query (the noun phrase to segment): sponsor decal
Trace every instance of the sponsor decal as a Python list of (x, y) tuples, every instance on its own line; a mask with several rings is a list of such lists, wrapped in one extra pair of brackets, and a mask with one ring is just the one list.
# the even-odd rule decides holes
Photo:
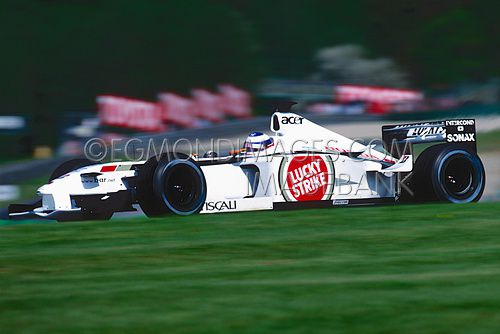
[[(392, 126), (384, 126), (383, 129), (384, 136), (387, 136), (387, 132), (397, 131), (397, 134), (392, 136), (396, 139), (403, 141), (407, 139), (416, 141), (421, 140), (425, 140), (429, 137), (439, 139), (444, 139), (446, 134), (446, 129), (445, 125), (443, 120), (443, 122), (429, 122), (413, 124), (408, 124)], [(406, 132), (405, 139), (400, 138)]]
[(117, 166), (118, 165), (109, 165), (107, 166), (102, 166), (100, 172), (114, 172), (116, 170)]
[[(391, 128), (384, 129), (387, 131), (402, 130), (412, 128), (434, 127), (439, 126), (444, 126), (443, 122), (423, 122), (425, 123), (420, 123), (404, 124), (396, 125)], [(387, 126), (386, 126), (384, 127), (389, 127)]]
[(420, 137), (424, 138), (428, 136), (439, 135), (443, 135), (443, 137), (446, 133), (445, 127), (441, 126), (429, 126), (425, 127), (422, 127), (410, 128), (407, 133), (407, 137)]
[(401, 163), (405, 163), (408, 159), (410, 156), (408, 155), (404, 155), (400, 160), (399, 162)]
[(475, 142), (475, 121), (472, 119), (463, 119), (459, 120), (450, 120), (446, 121), (446, 142)]
[(335, 205), (347, 205), (349, 204), (349, 200), (344, 199), (346, 200), (336, 199), (338, 200), (333, 200), (332, 204)]
[(102, 183), (111, 182), (115, 182), (115, 179), (110, 179), (103, 177), (100, 178), (96, 177), (82, 177), (81, 182), (84, 183)]
[(446, 122), (446, 126), (468, 126), (475, 125), (475, 121), (472, 119), (469, 119), (465, 120), (447, 120)]
[(131, 170), (132, 166), (131, 164), (127, 165), (121, 165), (117, 166), (117, 167), (115, 171), (127, 171)]
[(281, 119), (281, 123), (284, 124), (302, 124), (304, 118), (299, 116), (282, 116)]
[(227, 201), (206, 202), (205, 203), (204, 207), (205, 211), (222, 211), (233, 210), (237, 209), (237, 207), (236, 200), (231, 200)]
[(474, 142), (475, 140), (474, 135), (476, 134), (472, 133), (462, 133), (458, 134), (456, 133), (454, 134), (448, 134), (447, 137), (447, 142)]
[(306, 201), (325, 200), (330, 198), (333, 192), (334, 174), (333, 162), (329, 156), (315, 155), (299, 155), (294, 157), (289, 161), (285, 158), (282, 163), (280, 169), (280, 185), (283, 195), (287, 201)]

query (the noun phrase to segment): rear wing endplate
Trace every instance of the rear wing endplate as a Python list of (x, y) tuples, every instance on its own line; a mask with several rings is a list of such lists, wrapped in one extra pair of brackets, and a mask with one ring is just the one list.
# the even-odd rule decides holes
[(412, 154), (412, 146), (416, 144), (437, 142), (458, 143), (469, 147), (473, 152), (477, 152), (476, 141), (475, 119), (456, 119), (450, 120), (426, 122), (410, 124), (394, 125), (387, 125), (382, 127), (382, 137), (386, 150), (393, 156), (398, 158), (404, 155)]

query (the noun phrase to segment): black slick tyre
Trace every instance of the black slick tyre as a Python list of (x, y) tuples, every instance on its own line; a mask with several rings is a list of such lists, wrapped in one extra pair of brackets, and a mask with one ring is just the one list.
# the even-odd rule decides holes
[(419, 202), (442, 202), (465, 203), (478, 201), (481, 197), (484, 190), (486, 180), (484, 168), (479, 156), (465, 147), (459, 145), (439, 144), (426, 149), (417, 159), (414, 167), (411, 184), (415, 200)]

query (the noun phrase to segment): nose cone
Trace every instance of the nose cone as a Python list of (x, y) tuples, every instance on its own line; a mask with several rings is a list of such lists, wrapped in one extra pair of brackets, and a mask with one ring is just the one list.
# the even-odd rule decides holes
[(37, 193), (41, 195), (49, 193), (50, 185), (48, 184), (46, 184), (38, 188)]

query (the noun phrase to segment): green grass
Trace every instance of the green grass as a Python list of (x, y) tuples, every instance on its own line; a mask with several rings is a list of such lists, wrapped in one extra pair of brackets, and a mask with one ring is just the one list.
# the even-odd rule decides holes
[(11, 156), (7, 154), (5, 155), (0, 156), (0, 166), (6, 164), (22, 162), (27, 161), (33, 159), (31, 156), (27, 155), (23, 155), (19, 156), (20, 155), (12, 156)]
[(265, 333), (273, 331), (292, 333), (438, 333), (499, 332), (500, 319), (500, 203), (480, 203), (467, 205), (397, 206), (190, 216), (149, 220), (142, 218), (105, 222), (29, 224), (0, 227), (0, 333)]

